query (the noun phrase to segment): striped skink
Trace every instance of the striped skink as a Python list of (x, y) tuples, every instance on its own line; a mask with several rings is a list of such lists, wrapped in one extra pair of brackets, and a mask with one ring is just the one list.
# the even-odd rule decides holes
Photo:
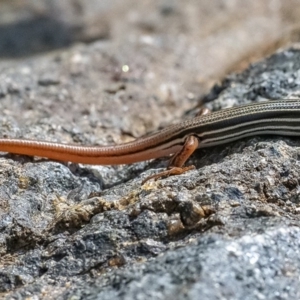
[(60, 161), (68, 161), (87, 164), (99, 164), (104, 165), (127, 164), (165, 156), (172, 155), (169, 169), (146, 179), (152, 178), (156, 179), (165, 175), (180, 174), (193, 167), (183, 167), (186, 161), (197, 148), (209, 147), (226, 143), (250, 136), (267, 134), (276, 135), (300, 136), (300, 100), (276, 100), (235, 107), (207, 114), (172, 125), (156, 132), (128, 143), (112, 146), (81, 146), (34, 140), (6, 138), (0, 138), (0, 151), (32, 156), (38, 156)]

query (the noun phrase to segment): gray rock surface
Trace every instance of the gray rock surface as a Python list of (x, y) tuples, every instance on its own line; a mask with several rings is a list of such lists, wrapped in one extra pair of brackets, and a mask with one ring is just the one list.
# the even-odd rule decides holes
[[(300, 143), (298, 138), (278, 137), (254, 137), (226, 145), (198, 151), (191, 160), (198, 168), (180, 176), (175, 176), (141, 185), (141, 179), (154, 172), (153, 167), (163, 164), (157, 161), (148, 166), (144, 163), (128, 168), (124, 166), (120, 181), (133, 178), (125, 183), (118, 183), (102, 168), (83, 166), (74, 167), (48, 161), (34, 161), (14, 156), (1, 158), (1, 272), (0, 281), (1, 291), (7, 295), (7, 299), (21, 299), (31, 295), (46, 299), (194, 299), (199, 296), (203, 299), (299, 299), (299, 180), (299, 163)], [(233, 105), (270, 98), (299, 96), (300, 50), (295, 46), (252, 66), (243, 73), (228, 77), (221, 86), (217, 87), (206, 97), (207, 105), (216, 110)], [(8, 125), (7, 116), (2, 118), (2, 129), (9, 134), (16, 125)], [(51, 128), (49, 122), (35, 125)]]
[[(299, 244), (300, 239), (299, 218), (300, 204), (299, 172), (300, 142), (298, 138), (259, 136), (217, 147), (197, 151), (188, 162), (197, 168), (184, 174), (141, 185), (142, 179), (166, 166), (167, 158), (125, 166), (91, 166), (54, 162), (43, 159), (4, 154), (0, 158), (0, 296), (4, 299), (251, 299), (299, 299)], [(76, 45), (67, 50), (19, 60), (0, 62), (0, 136), (34, 138), (71, 143), (103, 145), (125, 142), (168, 123), (191, 117), (196, 109), (183, 116), (184, 112), (197, 104), (199, 100), (213, 110), (269, 99), (299, 98), (300, 74), (300, 49), (298, 45), (279, 52), (237, 74), (230, 75), (203, 97), (204, 86), (209, 84), (210, 72), (205, 74), (205, 84), (198, 78), (202, 52), (208, 51), (206, 47), (196, 50), (202, 39), (195, 39), (197, 31), (174, 27), (169, 31), (165, 29), (179, 19), (168, 19), (168, 9), (159, 9), (167, 14), (158, 14), (164, 21), (155, 22), (157, 15), (143, 12), (150, 17), (134, 19), (133, 28), (124, 26), (131, 34), (122, 41), (120, 32), (117, 40), (101, 40), (88, 45)], [(136, 34), (142, 28), (149, 30), (151, 24), (166, 24), (161, 27), (154, 27), (150, 34)], [(175, 0), (168, 6), (176, 16), (180, 11)], [(225, 51), (215, 53), (217, 67)], [(186, 51), (186, 41), (194, 41), (188, 49), (194, 51)], [(182, 40), (174, 35), (184, 31)], [(229, 68), (226, 63), (224, 68), (215, 69), (225, 71)]]

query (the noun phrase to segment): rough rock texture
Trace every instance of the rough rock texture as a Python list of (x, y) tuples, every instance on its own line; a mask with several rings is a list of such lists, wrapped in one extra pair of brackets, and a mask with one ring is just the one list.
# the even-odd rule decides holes
[[(44, 299), (141, 299), (158, 298), (193, 299), (200, 295), (204, 299), (299, 299), (299, 198), (299, 164), (300, 143), (298, 138), (276, 137), (256, 137), (198, 152), (190, 162), (195, 164), (197, 169), (184, 174), (140, 185), (143, 177), (156, 171), (151, 168), (161, 163), (155, 161), (143, 174), (144, 162), (135, 166), (114, 169), (116, 173), (120, 170), (118, 181), (134, 178), (126, 183), (117, 183), (108, 167), (69, 166), (49, 161), (35, 161), (14, 156), (1, 158), (1, 268), (0, 285), (2, 293), (10, 300), (35, 295)], [(252, 66), (243, 73), (229, 77), (206, 97), (207, 105), (216, 110), (233, 105), (270, 98), (299, 96), (300, 76), (300, 51), (295, 47), (274, 55), (262, 62)], [(21, 130), (7, 118), (14, 119), (15, 110), (2, 118), (2, 131), (7, 135), (19, 135)], [(30, 134), (34, 136), (43, 137), (36, 128), (43, 127), (47, 130), (43, 133), (62, 132), (61, 140), (71, 132), (51, 127), (53, 120), (35, 125)], [(44, 89), (45, 85), (37, 83), (37, 88)], [(6, 101), (7, 95), (2, 98), (4, 110)], [(81, 136), (81, 132), (75, 132), (74, 137)], [(18, 96), (22, 90), (19, 84)], [(76, 104), (72, 108), (76, 113)]]
[[(300, 262), (299, 255), (300, 231), (299, 227), (300, 195), (299, 175), (300, 139), (270, 136), (249, 138), (226, 145), (198, 151), (189, 162), (197, 168), (184, 174), (141, 185), (142, 179), (166, 166), (167, 158), (128, 166), (91, 166), (61, 163), (35, 158), (3, 154), (0, 158), (0, 297), (10, 299), (196, 299), (300, 299), (299, 276)], [(186, 39), (181, 40), (169, 30), (166, 39), (161, 39), (163, 26), (145, 34), (139, 34), (123, 25), (135, 38), (128, 38), (127, 43), (120, 43), (121, 39), (95, 42), (89, 45), (78, 45), (64, 51), (15, 61), (0, 61), (0, 131), (2, 136), (36, 138), (71, 143), (94, 144), (109, 144), (125, 142), (168, 123), (190, 117), (195, 111), (183, 114), (196, 104), (204, 89), (197, 78), (201, 52), (184, 51), (186, 44), (197, 30), (186, 31)], [(229, 76), (200, 100), (213, 110), (268, 99), (299, 98), (300, 76), (300, 48), (296, 45), (251, 66), (242, 73)], [(208, 83), (208, 71), (204, 85)], [(199, 38), (194, 45), (201, 43)], [(168, 10), (162, 10), (169, 16)]]

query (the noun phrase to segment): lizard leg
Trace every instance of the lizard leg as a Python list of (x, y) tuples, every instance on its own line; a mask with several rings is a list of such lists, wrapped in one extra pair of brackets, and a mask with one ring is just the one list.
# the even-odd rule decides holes
[[(184, 173), (190, 170), (195, 169), (195, 166), (191, 165), (192, 166), (183, 167), (183, 166), (188, 159), (197, 148), (198, 148), (199, 142), (197, 138), (193, 136), (189, 136), (186, 140), (181, 150), (174, 154), (169, 163), (169, 166), (167, 170), (158, 173), (153, 175), (149, 176), (142, 181), (142, 185), (143, 184), (149, 180), (152, 179), (156, 180), (160, 178), (169, 176), (174, 175), (179, 175)], [(208, 108), (204, 107), (203, 107), (197, 112), (196, 117), (207, 115), (211, 113), (211, 112)]]
[(179, 175), (187, 171), (191, 170), (195, 168), (192, 164), (192, 166), (183, 167), (183, 166), (188, 159), (198, 147), (199, 143), (198, 139), (194, 136), (188, 136), (183, 146), (178, 152), (174, 154), (170, 161), (168, 169), (157, 174), (152, 175), (146, 178), (142, 181), (142, 184), (151, 179), (157, 180), (158, 179), (162, 177), (164, 177), (172, 175)]

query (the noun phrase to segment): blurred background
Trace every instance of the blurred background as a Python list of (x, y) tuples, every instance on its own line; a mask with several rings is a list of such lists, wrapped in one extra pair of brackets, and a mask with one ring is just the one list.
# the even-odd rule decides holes
[(300, 0), (213, 0), (209, 1), (191, 0), (146, 0), (142, 1), (122, 0), (0, 0), (0, 59), (15, 58), (22, 57), (42, 52), (68, 47), (75, 43), (90, 43), (97, 40), (110, 41), (121, 45), (127, 43), (151, 44), (166, 51), (172, 51), (181, 64), (185, 64), (192, 70), (197, 67), (197, 79), (201, 81), (222, 76), (232, 70), (244, 67), (248, 62), (256, 59), (291, 41), (299, 41)]

